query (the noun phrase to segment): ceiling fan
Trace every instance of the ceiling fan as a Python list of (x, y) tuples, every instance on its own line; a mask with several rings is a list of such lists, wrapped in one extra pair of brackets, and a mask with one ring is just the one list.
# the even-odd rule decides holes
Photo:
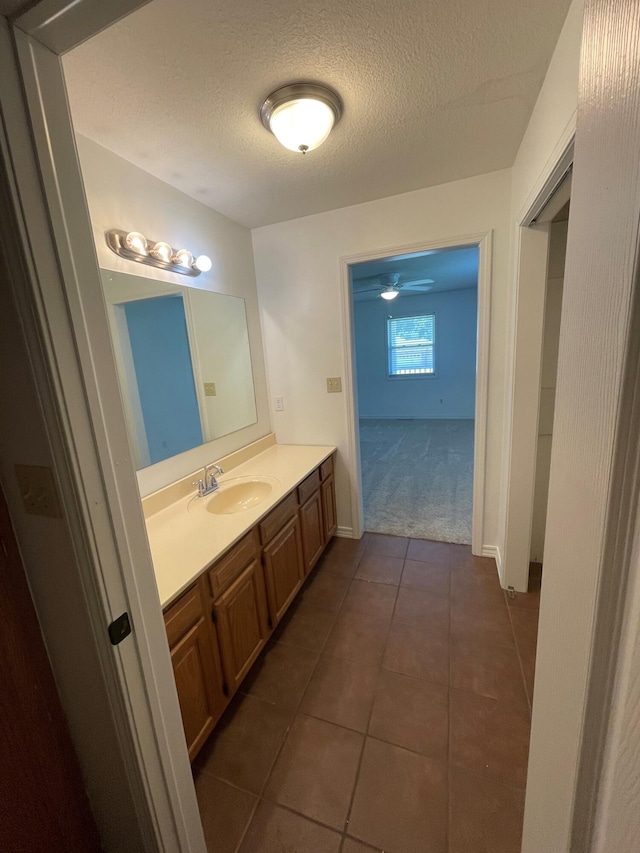
[(353, 282), (354, 294), (360, 294), (370, 292), (378, 292), (383, 299), (390, 300), (395, 299), (401, 291), (424, 292), (431, 290), (434, 280), (430, 279), (420, 279), (401, 281), (401, 273), (389, 273), (376, 276), (372, 276), (360, 279)]

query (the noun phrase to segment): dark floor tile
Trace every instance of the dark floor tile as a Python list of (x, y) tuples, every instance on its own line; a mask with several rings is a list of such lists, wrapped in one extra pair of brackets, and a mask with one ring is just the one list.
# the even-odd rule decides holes
[(265, 791), (265, 796), (339, 830), (343, 829), (353, 791), (362, 746), (363, 736), (354, 732), (311, 717), (297, 715), (273, 770)]
[(397, 587), (363, 580), (355, 579), (352, 583), (342, 605), (341, 613), (352, 612), (389, 622), (393, 613), (397, 592)]
[(328, 611), (338, 611), (341, 606), (350, 583), (349, 579), (327, 572), (313, 572), (306, 582), (298, 596), (297, 601)]
[(254, 793), (259, 793), (267, 777), (293, 717), (292, 713), (264, 702), (252, 696), (241, 695), (236, 697), (221, 719), (196, 761), (197, 768)]
[(257, 798), (225, 783), (204, 772), (200, 772), (195, 779), (195, 788), (206, 844), (210, 853), (234, 853), (251, 816)]
[(449, 624), (448, 618), (441, 618), (426, 625), (418, 626), (392, 622), (382, 665), (384, 669), (446, 685), (449, 683), (449, 659), (450, 655)]
[(539, 611), (515, 607), (510, 609), (510, 614), (524, 676), (527, 693), (530, 706), (533, 701), (538, 629), (538, 619)]
[(504, 610), (505, 598), (497, 576), (486, 572), (482, 573), (472, 574), (464, 570), (460, 570), (453, 568), (451, 575), (451, 597), (452, 605), (460, 607), (472, 612), (479, 612), (483, 610)]
[(360, 555), (364, 552), (366, 544), (366, 535), (360, 539), (333, 536), (325, 551), (326, 554)]
[(379, 663), (383, 655), (388, 632), (388, 624), (377, 619), (373, 619), (357, 613), (340, 613), (337, 618), (323, 650), (324, 654), (347, 659), (364, 663)]
[(427, 563), (406, 559), (401, 579), (401, 586), (419, 589), (432, 595), (449, 598), (450, 592), (450, 571), (448, 566), (437, 563)]
[(410, 539), (406, 555), (407, 559), (432, 563), (437, 563), (449, 566), (451, 562), (452, 551), (456, 546), (446, 543), (430, 540)]
[(541, 587), (541, 578), (529, 578), (529, 591), (525, 593), (516, 592), (514, 598), (506, 597), (508, 605), (513, 608), (518, 608), (539, 610)]
[(289, 853), (293, 851), (301, 853), (338, 853), (341, 841), (340, 834), (317, 824), (280, 806), (263, 801), (257, 809), (238, 853)]
[(449, 853), (520, 853), (524, 810), (524, 791), (503, 784), (487, 777), (481, 777), (459, 768), (450, 767), (450, 812)]
[(367, 844), (363, 844), (362, 841), (356, 841), (355, 838), (345, 838), (341, 853), (385, 853), (378, 847), (371, 847)]
[(369, 726), (369, 735), (444, 762), (448, 761), (449, 703), (447, 686), (441, 685), (383, 670), (379, 678)]
[(312, 604), (307, 604), (301, 601), (297, 601), (291, 605), (288, 613), (277, 627), (273, 636), (278, 642), (294, 646), (298, 646), (318, 651), (322, 649), (336, 618), (336, 612), (324, 610)]
[(381, 848), (375, 848), (354, 839), (347, 837), (345, 838), (341, 853), (385, 853), (379, 849)]
[(361, 554), (357, 552), (335, 552), (335, 551), (323, 556), (316, 566), (315, 571), (320, 572), (327, 572), (348, 578), (354, 577), (361, 558)]
[(529, 745), (530, 723), (528, 711), (522, 706), (499, 701), (463, 691), (451, 690), (450, 731), (450, 762), (475, 772), (487, 773), (519, 788), (525, 788)]
[(383, 849), (400, 853), (447, 853), (448, 798), (446, 765), (404, 749), (367, 737), (347, 830), (350, 835)]
[(299, 711), (365, 733), (376, 688), (380, 667), (376, 664), (367, 664), (331, 657), (322, 657), (318, 663), (304, 696)]
[(497, 577), (497, 568), (495, 559), (491, 557), (476, 556), (472, 554), (470, 546), (457, 545), (452, 547), (450, 554), (450, 564), (452, 568), (463, 569), (473, 573), (480, 572), (486, 572)]
[(448, 599), (430, 594), (421, 590), (401, 587), (398, 592), (393, 619), (398, 622), (415, 625), (423, 625), (435, 621), (441, 621), (446, 620), (448, 625), (450, 605)]
[(513, 648), (515, 644), (514, 636), (507, 608), (502, 605), (498, 607), (485, 607), (477, 608), (463, 607), (454, 605), (451, 609), (451, 632), (452, 638), (474, 641), (495, 643)]
[(404, 559), (409, 542), (408, 538), (376, 533), (367, 533), (365, 545), (365, 554), (376, 554)]
[(244, 693), (248, 693), (274, 705), (295, 711), (305, 690), (319, 656), (319, 652), (301, 647), (288, 645), (281, 643), (271, 643), (251, 669), (240, 688)]
[(356, 578), (384, 584), (399, 585), (403, 567), (403, 559), (399, 558), (372, 553), (365, 552), (358, 566), (356, 574)]
[(482, 643), (470, 640), (453, 639), (451, 643), (451, 686), (492, 698), (520, 704), (527, 702), (518, 656), (516, 650), (495, 644)]

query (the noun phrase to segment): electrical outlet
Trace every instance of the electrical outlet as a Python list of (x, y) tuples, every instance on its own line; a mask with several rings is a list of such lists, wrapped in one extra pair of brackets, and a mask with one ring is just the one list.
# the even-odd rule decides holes
[(274, 407), (275, 411), (283, 411), (284, 409), (284, 401), (282, 396), (278, 396), (274, 398)]
[(56, 485), (51, 468), (44, 466), (21, 465), (17, 464), (15, 470), (25, 512), (29, 514), (57, 518), (62, 516)]
[(214, 382), (204, 382), (204, 390), (205, 396), (212, 396), (210, 397), (216, 396), (216, 387)]
[(326, 379), (327, 393), (340, 393), (342, 390), (341, 377), (331, 377)]

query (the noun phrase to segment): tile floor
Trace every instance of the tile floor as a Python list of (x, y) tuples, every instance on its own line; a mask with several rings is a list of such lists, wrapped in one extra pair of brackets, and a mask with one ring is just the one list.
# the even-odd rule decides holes
[(534, 592), (508, 600), (500, 589), (493, 559), (472, 557), (469, 547), (368, 533), (361, 541), (335, 539), (307, 582), (193, 766), (206, 839), (212, 853), (454, 853), (518, 853), (520, 846), (538, 618), (539, 580), (533, 580)]

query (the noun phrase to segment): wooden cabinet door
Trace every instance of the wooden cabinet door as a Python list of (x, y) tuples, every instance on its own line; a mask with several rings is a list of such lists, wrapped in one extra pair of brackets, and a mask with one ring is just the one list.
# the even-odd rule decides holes
[(323, 524), (321, 490), (319, 488), (300, 509), (300, 516), (305, 574), (308, 574), (323, 551), (325, 541)]
[(165, 611), (164, 617), (178, 695), (190, 759), (193, 760), (207, 738), (228, 702), (224, 681), (216, 632), (210, 619), (209, 598), (204, 575)]
[(277, 624), (289, 605), (299, 588), (305, 575), (299, 519), (295, 515), (263, 549), (263, 558), (269, 607), (273, 628)]
[(227, 703), (217, 650), (213, 644), (215, 640), (205, 617), (201, 617), (198, 621), (171, 651), (175, 679), (190, 760), (193, 760), (211, 732)]
[(332, 538), (337, 529), (337, 519), (335, 493), (334, 478), (331, 474), (322, 484), (321, 488), (322, 496), (323, 522), (323, 532), (325, 544)]
[(268, 635), (266, 602), (262, 569), (260, 564), (254, 559), (240, 576), (213, 605), (220, 643), (223, 667), (230, 692), (234, 693), (263, 647)]

